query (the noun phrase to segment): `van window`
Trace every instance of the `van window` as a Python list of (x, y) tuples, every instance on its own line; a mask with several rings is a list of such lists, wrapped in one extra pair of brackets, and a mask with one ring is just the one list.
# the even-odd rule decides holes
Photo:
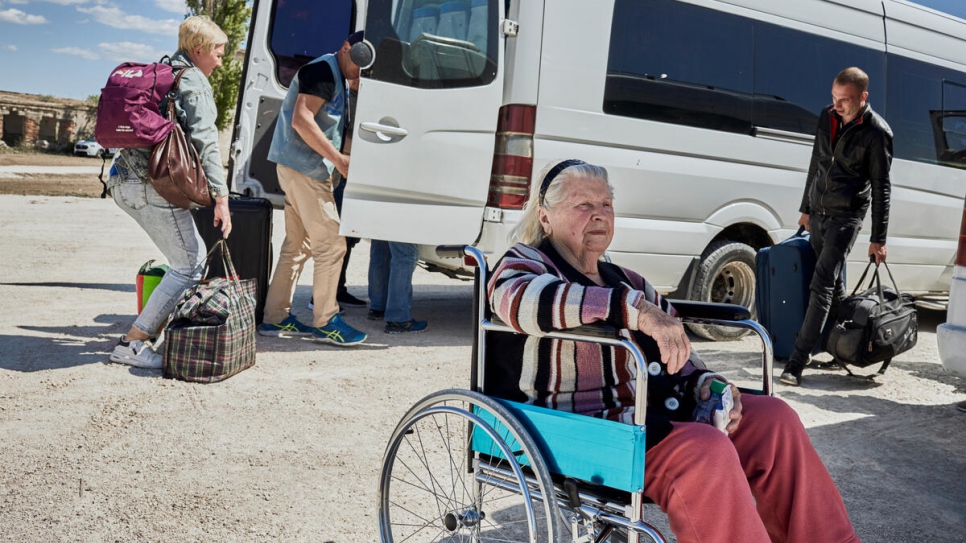
[(941, 137), (937, 138), (938, 158), (941, 164), (962, 168), (966, 168), (966, 86), (946, 80), (943, 84), (943, 109), (941, 123)]
[(283, 86), (287, 88), (301, 66), (322, 55), (336, 52), (354, 28), (355, 14), (354, 2), (350, 1), (286, 0), (275, 0), (269, 35), (270, 50), (275, 60), (277, 81)]
[(879, 51), (698, 6), (667, 0), (617, 0), (614, 13), (603, 112), (614, 114), (732, 132), (750, 133), (753, 126), (814, 135), (820, 110), (830, 102), (831, 82), (839, 71), (848, 66), (859, 66), (870, 75), (870, 94), (884, 98), (885, 53)]
[[(888, 121), (894, 133), (894, 155), (898, 158), (928, 163), (942, 162), (948, 166), (942, 143), (944, 128), (941, 112), (945, 111), (944, 100), (944, 86), (952, 92), (953, 86), (943, 83), (966, 79), (964, 74), (890, 53), (888, 57), (889, 70), (888, 79)], [(949, 104), (951, 109), (957, 105), (955, 94), (951, 94)]]
[(453, 88), (486, 85), (494, 81), (497, 73), (499, 0), (371, 0), (369, 4), (366, 21), (366, 37), (376, 50), (375, 61), (367, 76), (377, 80), (419, 88)]
[(751, 20), (691, 5), (665, 0), (617, 0), (614, 11), (604, 101), (604, 113), (733, 132), (751, 133), (753, 79), (753, 33)]
[(883, 52), (767, 23), (755, 22), (755, 94), (753, 122), (758, 126), (799, 133), (815, 134), (819, 112), (831, 102), (830, 92), (834, 78), (844, 67), (857, 66), (864, 70), (870, 77), (870, 100), (873, 104), (881, 103), (880, 109), (885, 107), (885, 56)]

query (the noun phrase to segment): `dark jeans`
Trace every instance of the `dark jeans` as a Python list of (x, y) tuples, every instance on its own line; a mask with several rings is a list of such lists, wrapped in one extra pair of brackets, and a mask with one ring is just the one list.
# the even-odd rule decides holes
[(812, 214), (809, 220), (810, 243), (816, 256), (815, 268), (810, 284), (810, 293), (809, 302), (803, 324), (796, 337), (794, 353), (790, 357), (789, 362), (793, 365), (803, 367), (821, 335), (832, 306), (837, 305), (846, 295), (843, 275), (846, 259), (861, 229), (862, 219)]

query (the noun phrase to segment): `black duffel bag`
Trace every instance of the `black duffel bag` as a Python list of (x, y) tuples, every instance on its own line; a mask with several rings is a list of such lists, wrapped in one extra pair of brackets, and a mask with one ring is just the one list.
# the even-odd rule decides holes
[(884, 373), (893, 357), (911, 349), (917, 344), (918, 316), (912, 296), (899, 292), (888, 265), (883, 263), (894, 288), (882, 287), (877, 263), (866, 291), (858, 292), (875, 260), (873, 256), (852, 294), (843, 300), (837, 312), (835, 324), (827, 338), (826, 349), (841, 366), (851, 374), (848, 364), (863, 368), (878, 363), (883, 363), (877, 373)]

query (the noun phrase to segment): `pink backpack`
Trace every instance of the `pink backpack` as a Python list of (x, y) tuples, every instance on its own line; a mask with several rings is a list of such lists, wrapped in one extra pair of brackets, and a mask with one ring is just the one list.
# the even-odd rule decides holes
[(173, 129), (173, 123), (160, 114), (159, 105), (172, 86), (174, 79), (172, 67), (163, 58), (161, 62), (146, 64), (129, 62), (121, 64), (113, 70), (101, 92), (97, 110), (94, 139), (104, 148), (150, 148), (162, 140)]

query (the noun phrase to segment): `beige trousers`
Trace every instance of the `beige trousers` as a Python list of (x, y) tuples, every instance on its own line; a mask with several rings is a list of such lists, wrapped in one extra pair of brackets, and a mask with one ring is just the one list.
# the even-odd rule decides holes
[(334, 199), (331, 177), (321, 182), (294, 170), (278, 164), (277, 169), (279, 184), (285, 194), (284, 218), (285, 222), (285, 238), (280, 250), (279, 258), (268, 290), (264, 316), (264, 322), (277, 325), (290, 314), (295, 289), (306, 260), (311, 256), (313, 260), (313, 292), (314, 314), (313, 327), (324, 327), (339, 310), (336, 294), (342, 263), (346, 250), (345, 238), (339, 235), (340, 220)]

